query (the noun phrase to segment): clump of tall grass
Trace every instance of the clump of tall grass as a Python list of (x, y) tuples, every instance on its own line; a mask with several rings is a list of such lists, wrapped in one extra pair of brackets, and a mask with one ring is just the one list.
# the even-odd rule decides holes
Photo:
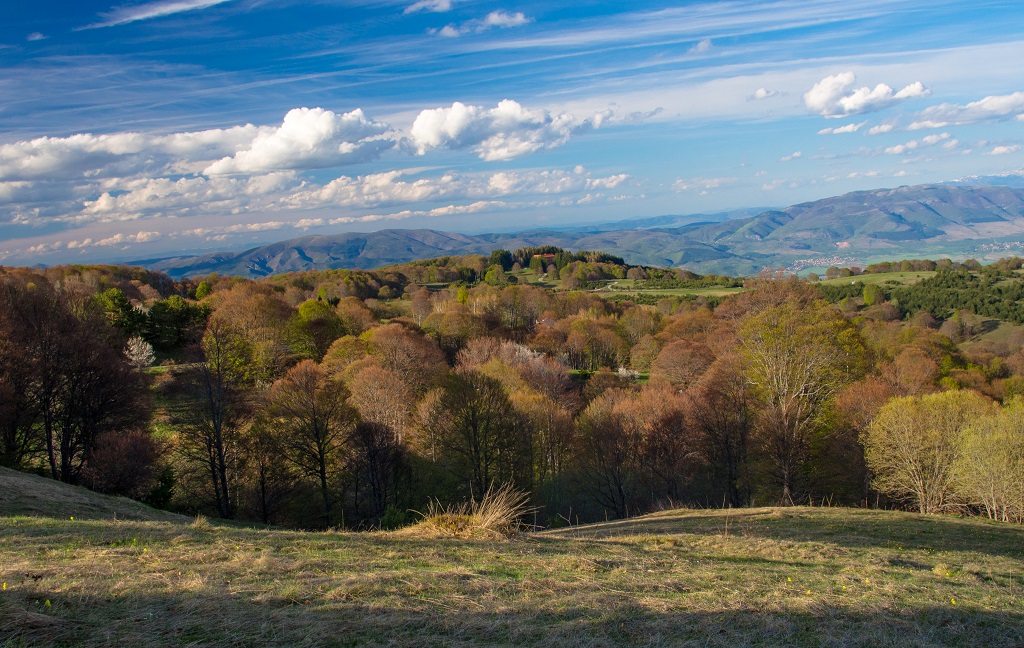
[(411, 535), (417, 535), (465, 538), (510, 539), (522, 530), (524, 517), (534, 509), (528, 505), (529, 494), (514, 489), (509, 483), (496, 487), (492, 487), (478, 500), (473, 500), (457, 505), (442, 506), (439, 502), (431, 502), (425, 513), (419, 513), (423, 519), (402, 532)]

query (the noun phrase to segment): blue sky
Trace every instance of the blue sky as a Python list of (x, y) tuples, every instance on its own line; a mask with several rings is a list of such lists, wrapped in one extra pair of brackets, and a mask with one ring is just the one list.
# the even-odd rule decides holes
[(1019, 172), (1024, 166), (1024, 6), (1011, 0), (963, 2), (935, 0), (663, 2), (427, 0), (161, 0), (127, 3), (41, 0), (9, 6), (0, 28), (0, 264), (106, 261), (158, 257), (185, 251), (236, 248), (313, 233), (420, 227), (478, 232), (758, 206), (782, 206), (856, 190)]

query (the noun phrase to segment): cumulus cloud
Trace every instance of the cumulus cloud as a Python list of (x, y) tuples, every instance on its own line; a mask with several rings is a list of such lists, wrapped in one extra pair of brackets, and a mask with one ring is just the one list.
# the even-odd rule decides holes
[(522, 12), (512, 13), (502, 10), (494, 10), (481, 19), (470, 20), (460, 24), (450, 24), (440, 29), (430, 30), (431, 33), (445, 37), (456, 37), (470, 33), (480, 33), (496, 28), (504, 29), (523, 26), (533, 21)]
[(837, 118), (879, 110), (907, 99), (926, 96), (931, 92), (920, 82), (915, 82), (906, 86), (896, 93), (888, 84), (881, 83), (872, 88), (866, 86), (855, 89), (856, 77), (851, 71), (825, 77), (804, 94), (804, 103), (809, 110), (828, 118)]
[(996, 146), (991, 150), (989, 154), (994, 156), (997, 155), (1004, 155), (1014, 153), (1020, 150), (1021, 147), (1018, 145), (999, 145), (1001, 146)]
[(866, 131), (868, 135), (873, 135), (884, 134), (889, 133), (895, 130), (895, 123), (886, 123), (874, 126), (870, 128)]
[(110, 27), (182, 13), (207, 8), (231, 1), (227, 0), (163, 0), (155, 2), (118, 7), (108, 12), (101, 14), (101, 21), (77, 29), (81, 30)]
[(418, 12), (434, 12), (441, 13), (451, 11), (453, 4), (452, 0), (419, 0), (405, 9), (404, 12), (406, 14)]
[(914, 140), (901, 144), (885, 148), (884, 153), (891, 155), (901, 155), (921, 148), (933, 146), (945, 142), (945, 148), (949, 149), (954, 147), (960, 143), (948, 133), (944, 131), (942, 134), (930, 135), (920, 139)]
[(422, 111), (415, 120), (410, 131), (410, 140), (417, 153), (421, 155), (432, 149), (444, 147), (454, 149), (472, 148), (480, 158), (488, 161), (512, 159), (531, 153), (564, 145), (575, 133), (599, 127), (605, 118), (602, 114), (583, 121), (568, 113), (553, 114), (545, 110), (526, 108), (512, 100), (503, 100), (493, 110), (456, 102), (450, 107)]
[[(246, 125), (232, 128), (158, 135), (130, 132), (96, 135), (85, 133), (62, 138), (46, 137), (0, 145), (0, 180), (12, 180), (42, 178), (57, 179), (61, 178), (122, 176), (140, 172), (161, 173), (170, 170), (184, 173), (197, 171), (208, 163), (209, 159), (234, 152), (250, 143), (261, 132), (256, 126)], [(206, 160), (199, 165), (189, 163), (194, 159)]]
[(375, 160), (383, 151), (395, 147), (395, 140), (387, 136), (390, 128), (385, 124), (368, 119), (360, 109), (344, 114), (339, 114), (320, 108), (299, 108), (288, 111), (280, 128), (259, 132), (249, 147), (206, 167), (202, 173), (209, 175), (244, 173), (260, 173), (274, 170), (318, 168)]
[(945, 103), (925, 109), (908, 128), (912, 130), (932, 128), (944, 128), (950, 125), (974, 124), (987, 121), (1011, 119), (1024, 120), (1024, 92), (1016, 92), (1008, 95), (998, 95), (988, 96), (980, 100), (966, 104)]
[(305, 209), (321, 207), (343, 207), (360, 208), (433, 201), (470, 200), (475, 201), (519, 195), (560, 195), (579, 192), (615, 189), (633, 179), (625, 173), (596, 178), (583, 166), (571, 170), (518, 171), (464, 175), (449, 171), (437, 177), (408, 179), (405, 171), (392, 171), (355, 177), (341, 176), (321, 186), (309, 184), (297, 189), (281, 199), (277, 206), (286, 209)]
[(860, 123), (851, 123), (844, 126), (822, 129), (818, 131), (818, 135), (835, 134), (840, 134), (853, 133), (859, 131), (867, 122), (862, 122)]
[(801, 157), (802, 157), (802, 151), (795, 151), (794, 153), (784, 156), (779, 159), (780, 162), (787, 162), (792, 161)]
[(680, 178), (675, 181), (672, 186), (673, 190), (679, 192), (685, 192), (697, 190), (702, 191), (706, 191), (737, 182), (739, 178), (731, 177), (719, 177), (711, 178), (697, 177), (695, 178)]
[(105, 191), (96, 199), (83, 201), (83, 210), (66, 218), (72, 221), (103, 222), (133, 220), (148, 216), (188, 215), (201, 205), (205, 213), (234, 213), (252, 206), (267, 207), (267, 201), (261, 199), (293, 187), (296, 183), (293, 174), (279, 173), (241, 179), (220, 177), (216, 178), (196, 177), (174, 179), (166, 178), (143, 178), (120, 182), (116, 192)]
[(40, 41), (45, 39), (48, 37), (40, 32), (32, 32), (26, 36), (26, 40), (30, 42)]
[(748, 99), (758, 101), (781, 95), (780, 92), (776, 90), (772, 90), (762, 87), (753, 92)]

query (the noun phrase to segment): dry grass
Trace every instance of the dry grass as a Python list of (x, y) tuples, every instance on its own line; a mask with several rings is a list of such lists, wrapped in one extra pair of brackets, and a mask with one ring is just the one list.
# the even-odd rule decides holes
[(425, 514), (421, 512), (422, 521), (398, 532), (405, 536), (498, 539), (510, 539), (522, 531), (522, 519), (534, 510), (528, 504), (529, 494), (515, 490), (511, 485), (505, 485), (489, 489), (479, 501), (472, 501), (459, 505), (444, 507), (433, 501)]
[(153, 509), (138, 502), (126, 498), (101, 496), (84, 488), (74, 487), (43, 477), (0, 467), (0, 515), (20, 515), (54, 517), (73, 517), (77, 519), (109, 519), (182, 521), (188, 519), (178, 515)]
[(222, 526), (219, 522), (96, 520), (15, 516), (0, 518), (0, 644), (16, 646), (352, 646), (356, 645), (723, 646), (1024, 646), (1024, 528), (982, 520), (834, 508), (765, 509), (722, 511), (668, 511), (637, 519), (520, 535), (516, 542), (379, 533), (307, 533)]

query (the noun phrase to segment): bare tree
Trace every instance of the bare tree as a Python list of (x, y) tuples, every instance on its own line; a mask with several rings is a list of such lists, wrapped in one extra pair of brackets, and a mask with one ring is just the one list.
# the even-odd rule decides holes
[(307, 360), (296, 365), (272, 386), (269, 396), (269, 412), (277, 429), (276, 438), (285, 458), (295, 466), (303, 477), (311, 479), (317, 483), (322, 499), (324, 528), (329, 527), (333, 520), (334, 498), (332, 492), (345, 466), (345, 444), (347, 436), (358, 420), (357, 412), (346, 402), (349, 394), (342, 380), (330, 376), (313, 361)]

